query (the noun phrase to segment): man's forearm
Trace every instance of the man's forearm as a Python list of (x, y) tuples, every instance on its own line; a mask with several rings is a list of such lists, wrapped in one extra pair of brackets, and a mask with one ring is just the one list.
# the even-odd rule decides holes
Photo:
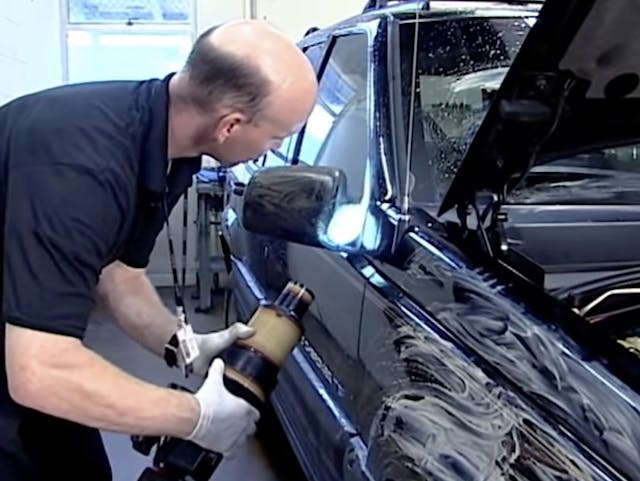
[(164, 305), (157, 292), (144, 272), (131, 269), (117, 262), (103, 269), (98, 288), (99, 302), (108, 310), (115, 320), (130, 337), (156, 354), (161, 355), (165, 344), (177, 328), (177, 319)]
[[(7, 369), (10, 392), (17, 402), (46, 413), (93, 427), (130, 434), (153, 435), (166, 435), (184, 438), (189, 435), (199, 418), (199, 406), (197, 400), (190, 394), (156, 386), (137, 379), (127, 374), (74, 340), (58, 338), (59, 346), (45, 356), (40, 353), (52, 349), (51, 334), (34, 332), (13, 326), (7, 326)], [(42, 358), (37, 364), (27, 362), (38, 356)]]

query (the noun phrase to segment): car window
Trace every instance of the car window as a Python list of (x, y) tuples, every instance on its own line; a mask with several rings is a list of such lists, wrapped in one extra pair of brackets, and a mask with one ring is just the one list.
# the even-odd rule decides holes
[[(281, 165), (284, 163), (291, 163), (293, 152), (298, 135), (297, 133), (284, 139), (279, 148), (267, 153), (264, 157), (262, 165), (266, 166)], [(322, 59), (325, 46), (324, 42), (306, 47), (303, 51), (316, 71), (317, 72)]]
[(367, 92), (369, 78), (368, 39), (365, 34), (354, 34), (337, 38), (331, 51), (329, 59), (320, 79), (318, 99), (305, 127), (303, 137), (298, 154), (298, 161), (313, 165), (322, 165), (339, 167), (345, 173), (347, 181), (347, 195), (350, 199), (359, 200), (362, 196), (365, 171), (368, 153)]
[(323, 57), (323, 52), (325, 48), (325, 43), (321, 43), (319, 44), (315, 44), (308, 47), (304, 48), (304, 53), (307, 57), (317, 73), (320, 63)]
[(265, 159), (264, 166), (275, 165), (280, 165), (284, 163), (290, 163), (290, 161), (295, 143), (295, 138), (296, 140), (298, 134), (294, 134), (284, 139), (282, 143), (278, 149), (270, 151), (265, 154)]
[[(402, 100), (404, 104), (404, 123), (408, 139), (409, 113), (413, 108), (412, 156), (409, 188), (411, 201), (415, 204), (439, 204), (447, 190), (468, 145), (484, 116), (493, 95), (500, 85), (507, 70), (530, 29), (531, 21), (525, 18), (487, 18), (478, 17), (420, 22), (418, 33), (418, 48), (415, 78), (413, 72), (415, 22), (401, 24), (400, 32), (400, 55)], [(412, 90), (415, 98), (414, 105), (409, 106)]]
[[(405, 128), (409, 126), (409, 111), (413, 108), (412, 153), (408, 190), (411, 204), (429, 208), (440, 204), (474, 135), (483, 119), (493, 97), (534, 22), (529, 18), (476, 18), (422, 21), (418, 33), (418, 51), (415, 77), (413, 73), (415, 21), (402, 24), (400, 31), (401, 84)], [(640, 145), (597, 150), (536, 165), (506, 199), (508, 204), (640, 204)], [(414, 104), (409, 106), (412, 90), (415, 98)]]

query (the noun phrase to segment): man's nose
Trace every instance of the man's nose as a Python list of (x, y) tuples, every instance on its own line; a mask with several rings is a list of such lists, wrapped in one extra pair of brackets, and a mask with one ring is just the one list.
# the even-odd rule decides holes
[(283, 142), (282, 140), (278, 140), (273, 142), (272, 143), (270, 150), (276, 150), (280, 148)]

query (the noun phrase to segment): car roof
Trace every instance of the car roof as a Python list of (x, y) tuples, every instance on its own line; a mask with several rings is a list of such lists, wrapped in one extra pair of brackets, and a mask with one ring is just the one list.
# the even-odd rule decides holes
[(354, 27), (373, 20), (392, 17), (401, 20), (412, 20), (416, 18), (416, 13), (422, 19), (464, 15), (465, 16), (502, 16), (519, 15), (531, 13), (536, 14), (543, 4), (543, 0), (506, 0), (500, 1), (464, 0), (438, 0), (434, 1), (416, 0), (412, 1), (397, 1), (380, 8), (372, 8), (323, 28), (315, 29), (301, 40), (301, 44), (314, 43), (324, 38), (336, 30)]

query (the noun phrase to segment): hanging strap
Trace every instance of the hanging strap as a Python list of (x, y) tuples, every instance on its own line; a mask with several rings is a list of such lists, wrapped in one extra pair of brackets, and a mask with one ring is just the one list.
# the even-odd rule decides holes
[(183, 213), (182, 236), (182, 259), (181, 284), (179, 284), (175, 250), (169, 223), (169, 214), (167, 205), (165, 199), (165, 219), (170, 259), (173, 280), (174, 292), (174, 301), (177, 309), (179, 317), (182, 316), (182, 320), (187, 324), (186, 315), (186, 309), (184, 301), (184, 293), (186, 281), (187, 244), (188, 208), (188, 189), (184, 191), (183, 200)]
[(184, 299), (184, 294), (186, 279), (188, 203), (188, 188), (183, 195), (182, 267), (181, 284), (178, 279), (175, 251), (169, 223), (169, 211), (165, 200), (165, 218), (170, 259), (174, 288), (174, 296), (178, 325), (178, 329), (165, 346), (164, 351), (164, 358), (168, 365), (172, 367), (178, 365), (178, 355), (182, 360), (183, 373), (186, 377), (193, 372), (192, 362), (199, 356), (199, 348), (193, 330), (187, 320)]

